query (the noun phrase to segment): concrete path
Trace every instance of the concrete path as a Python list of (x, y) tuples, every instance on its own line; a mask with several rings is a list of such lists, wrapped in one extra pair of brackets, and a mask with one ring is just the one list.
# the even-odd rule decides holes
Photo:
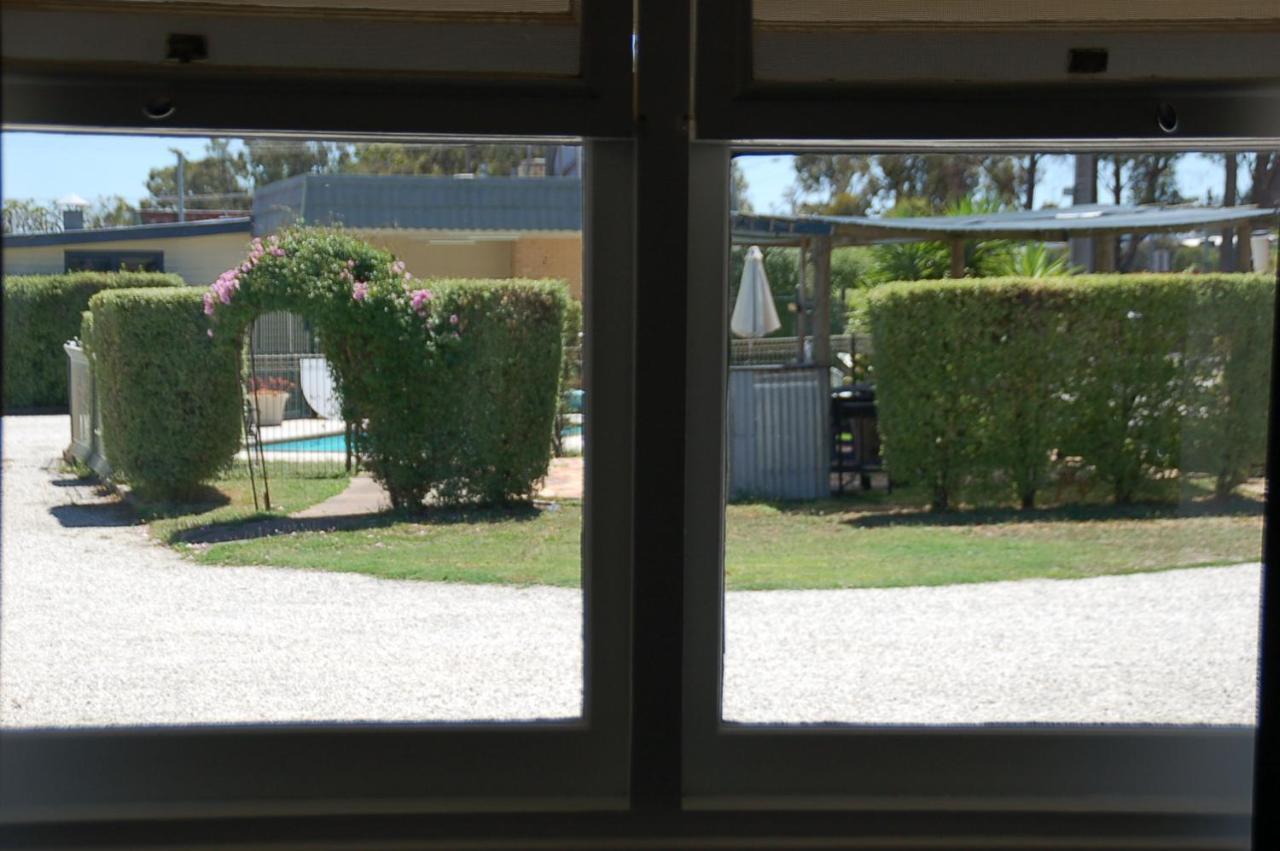
[[(344, 492), (303, 510), (293, 513), (291, 517), (299, 519), (356, 516), (378, 513), (387, 510), (391, 507), (390, 497), (384, 489), (368, 475), (360, 475), (352, 478), (350, 485)], [(547, 476), (537, 494), (539, 499), (581, 499), (583, 492), (583, 457), (552, 458)]]

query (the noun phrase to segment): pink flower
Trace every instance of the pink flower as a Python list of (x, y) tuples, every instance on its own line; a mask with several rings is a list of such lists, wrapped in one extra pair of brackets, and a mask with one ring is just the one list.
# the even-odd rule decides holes
[(400, 260), (396, 260), (390, 267), (393, 274), (399, 275), (405, 272), (405, 263)]
[(274, 247), (270, 249), (270, 255), (277, 257), (281, 257), (285, 256), (285, 249), (278, 247)]
[(207, 334), (209, 338), (213, 338), (214, 336), (214, 330), (211, 328), (207, 330)]
[(207, 291), (203, 296), (204, 312), (206, 316), (212, 316), (215, 310), (215, 302), (213, 294)]
[(354, 259), (349, 259), (346, 263), (347, 270), (354, 269), (356, 263)]
[[(210, 294), (223, 304), (229, 304), (233, 293), (239, 288), (239, 270), (233, 269), (225, 272), (210, 286)], [(212, 312), (206, 303), (206, 314)]]
[(455, 326), (459, 324), (459, 318), (456, 314), (452, 314), (449, 319), (450, 324), (455, 325)]
[(413, 310), (421, 315), (425, 312), (427, 302), (431, 300), (433, 296), (429, 290), (423, 289), (415, 290), (411, 295), (411, 306)]
[(358, 281), (354, 283), (352, 290), (352, 296), (355, 301), (364, 301), (368, 296), (369, 286), (367, 282), (360, 282)]

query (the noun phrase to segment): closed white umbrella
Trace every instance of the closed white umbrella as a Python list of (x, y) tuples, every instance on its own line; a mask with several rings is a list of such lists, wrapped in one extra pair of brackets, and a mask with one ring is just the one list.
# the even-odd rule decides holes
[(765, 271), (762, 252), (758, 246), (751, 246), (748, 250), (739, 290), (730, 324), (732, 332), (740, 337), (751, 338), (763, 337), (781, 327)]

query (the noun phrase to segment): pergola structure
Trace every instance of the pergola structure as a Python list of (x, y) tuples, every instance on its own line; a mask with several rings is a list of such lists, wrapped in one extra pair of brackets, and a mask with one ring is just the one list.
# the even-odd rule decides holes
[[(1249, 234), (1258, 227), (1275, 228), (1278, 210), (1253, 206), (1220, 207), (1079, 205), (1070, 207), (970, 215), (892, 218), (818, 215), (796, 216), (733, 213), (731, 233), (733, 243), (799, 247), (802, 253), (801, 274), (802, 289), (806, 255), (812, 255), (814, 268), (813, 328), (829, 327), (831, 251), (835, 247), (902, 242), (945, 242), (951, 246), (950, 276), (958, 278), (965, 275), (964, 248), (966, 241), (999, 239), (1030, 242), (1055, 242), (1129, 234), (1172, 233), (1233, 228), (1246, 238), (1240, 240), (1247, 251)], [(830, 366), (830, 342), (827, 334), (813, 334), (813, 365)], [(1099, 264), (1101, 271), (1112, 268), (1115, 260), (1104, 249)], [(1103, 248), (1113, 245), (1113, 240), (1102, 240)]]

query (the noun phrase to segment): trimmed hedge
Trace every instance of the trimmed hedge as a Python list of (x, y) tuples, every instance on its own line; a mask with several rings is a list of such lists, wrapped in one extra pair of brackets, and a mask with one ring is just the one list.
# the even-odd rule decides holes
[(880, 425), (886, 460), (897, 478), (926, 483), (935, 509), (945, 509), (961, 496), (1002, 501), (1013, 498), (1029, 508), (1065, 458), (1077, 459), (1110, 486), (1116, 502), (1131, 502), (1145, 483), (1182, 471), (1212, 474), (1218, 496), (1226, 496), (1265, 456), (1274, 281), (1263, 275), (1132, 275), (1034, 279), (984, 279), (890, 284), (873, 290), (868, 302)]
[(385, 470), (389, 481), (404, 474), (406, 490), (425, 492), (428, 485), (440, 501), (495, 503), (530, 500), (548, 469), (552, 452), (563, 356), (562, 342), (568, 291), (562, 282), (511, 280), (437, 280), (426, 282), (435, 294), (434, 307), (443, 316), (458, 316), (459, 340), (443, 354), (429, 380), (403, 392), (421, 409), (420, 427), (411, 432), (419, 442), (410, 454), (384, 451), (384, 433), (369, 429), (356, 443), (372, 471)]
[(105, 289), (183, 286), (183, 280), (177, 275), (121, 272), (113, 273), (83, 272), (60, 275), (16, 276), (4, 278), (4, 333), (3, 404), (6, 411), (23, 408), (50, 407), (65, 409), (68, 403), (67, 360), (62, 344), (78, 335), (82, 314), (94, 294)]
[(233, 342), (210, 339), (202, 309), (202, 289), (183, 288), (125, 289), (102, 291), (90, 299), (91, 317), (85, 324), (88, 348), (94, 362), (105, 453), (114, 471), (147, 496), (178, 499), (191, 496), (200, 484), (230, 464), (241, 442), (241, 392), (239, 382), (239, 350)]
[(269, 310), (288, 310), (308, 318), (316, 330), (320, 348), (332, 367), (346, 420), (357, 425), (353, 443), (362, 463), (387, 489), (395, 507), (419, 508), (429, 493), (442, 503), (529, 500), (549, 466), (560, 369), (567, 291), (562, 282), (415, 280), (393, 256), (337, 229), (295, 228), (251, 244), (246, 262), (220, 276), (204, 296), (212, 334), (221, 340), (240, 341), (252, 319)]

